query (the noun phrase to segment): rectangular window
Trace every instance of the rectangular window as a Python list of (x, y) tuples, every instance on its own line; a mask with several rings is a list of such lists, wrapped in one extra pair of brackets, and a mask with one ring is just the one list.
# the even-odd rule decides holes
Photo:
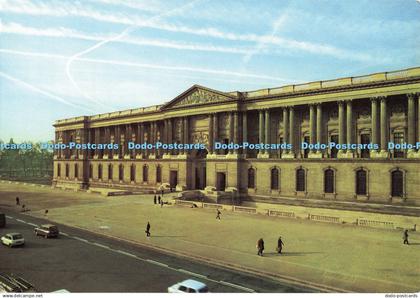
[[(361, 134), (361, 144), (370, 144), (370, 135), (368, 134)], [(370, 150), (368, 149), (361, 149), (361, 158), (369, 158), (370, 156)]]
[[(394, 141), (394, 144), (403, 144), (404, 142), (404, 133), (402, 132), (396, 132), (398, 133), (394, 133), (393, 137)], [(404, 151), (401, 149), (393, 149), (393, 157), (396, 158), (404, 158)]]
[[(337, 158), (337, 154), (338, 150), (335, 148), (331, 148), (330, 151), (330, 157), (333, 158)], [(330, 142), (333, 142), (337, 144), (339, 141), (338, 135), (331, 135), (330, 138)]]

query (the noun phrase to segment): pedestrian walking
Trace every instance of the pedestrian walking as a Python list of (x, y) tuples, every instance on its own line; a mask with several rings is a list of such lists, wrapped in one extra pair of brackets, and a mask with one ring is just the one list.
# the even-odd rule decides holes
[(20, 201), (19, 197), (16, 197), (16, 204), (17, 206), (20, 205)]
[(145, 232), (147, 237), (150, 237), (151, 233), (150, 235), (150, 230), (151, 226), (149, 222), (148, 221)]
[(407, 228), (404, 232), (403, 236), (403, 240), (404, 240), (403, 244), (405, 244), (409, 245), (408, 237), (409, 235), (408, 236), (408, 232)]
[(260, 256), (263, 256), (264, 247), (264, 243), (263, 238), (260, 238), (257, 242), (257, 248), (258, 252), (256, 253)]
[(216, 219), (222, 220), (221, 219), (220, 214), (221, 216), (221, 212), (218, 208), (217, 210), (217, 214)]
[(158, 204), (161, 204), (161, 198), (162, 197), (158, 196)]
[(155, 194), (154, 196), (154, 204), (158, 203), (157, 202), (157, 198)]
[(44, 215), (45, 216), (47, 216), (48, 212), (48, 209), (46, 209)]
[(282, 249), (284, 245), (283, 240), (282, 242), (281, 236), (280, 236), (277, 243), (277, 251), (280, 255), (282, 253)]
[(21, 212), (25, 212), (25, 205), (23, 203)]

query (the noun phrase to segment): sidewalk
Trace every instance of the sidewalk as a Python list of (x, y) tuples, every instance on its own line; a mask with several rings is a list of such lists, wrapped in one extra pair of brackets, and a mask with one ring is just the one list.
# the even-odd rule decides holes
[[(420, 234), (411, 232), (410, 242), (416, 245), (402, 246), (402, 231), (392, 230), (366, 229), (358, 227), (312, 222), (306, 220), (277, 218), (260, 215), (238, 214), (224, 211), (220, 221), (215, 219), (216, 215), (214, 211), (204, 209), (153, 205), (153, 195), (111, 197), (107, 198), (92, 194), (65, 192), (47, 189), (34, 189), (27, 186), (0, 186), (0, 207), (16, 208), (13, 204), (16, 195), (21, 196), (32, 210), (27, 214), (44, 218), (44, 210), (49, 208), (48, 219), (61, 223), (79, 227), (110, 236), (117, 237), (212, 263), (216, 265), (227, 266), (276, 278), (283, 278), (316, 287), (320, 290), (337, 290), (360, 292), (408, 292), (419, 291), (420, 267)], [(257, 239), (264, 238), (266, 248), (264, 257), (257, 256), (255, 247)], [(275, 254), (276, 241), (280, 234), (285, 242), (284, 255)], [(151, 223), (151, 238), (146, 238), (144, 232), (147, 221)]]

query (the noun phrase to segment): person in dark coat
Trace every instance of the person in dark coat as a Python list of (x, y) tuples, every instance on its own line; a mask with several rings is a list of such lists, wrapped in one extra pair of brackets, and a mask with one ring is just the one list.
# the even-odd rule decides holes
[(258, 253), (256, 253), (260, 256), (263, 256), (264, 246), (264, 242), (262, 238), (261, 238), (257, 241), (257, 245)]
[(165, 190), (161, 189), (161, 194), (162, 198), (164, 195), (164, 191)]
[(277, 251), (280, 255), (282, 253), (282, 249), (284, 245), (283, 240), (282, 242), (281, 235), (278, 240), (277, 247)]
[(154, 196), (154, 204), (158, 203), (157, 202), (157, 198), (155, 194)]
[(408, 232), (407, 228), (404, 232), (403, 236), (403, 240), (404, 240), (403, 244), (405, 244), (409, 245), (408, 238), (409, 234), (408, 236)]
[(158, 196), (158, 204), (161, 204), (161, 198), (162, 197)]
[(222, 220), (221, 219), (220, 214), (221, 216), (221, 212), (218, 208), (217, 210), (217, 214), (216, 219)]
[(20, 201), (19, 197), (16, 197), (16, 205), (20, 205)]
[(147, 237), (150, 237), (151, 233), (150, 235), (150, 230), (151, 226), (149, 222), (148, 222), (146, 227), (146, 231), (145, 232)]

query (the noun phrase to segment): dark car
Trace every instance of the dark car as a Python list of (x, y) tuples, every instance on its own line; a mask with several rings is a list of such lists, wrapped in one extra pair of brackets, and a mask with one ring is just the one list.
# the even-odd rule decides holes
[(57, 226), (50, 224), (44, 224), (34, 229), (34, 233), (38, 236), (42, 236), (46, 238), (53, 237), (58, 237), (59, 233)]
[(11, 275), (7, 275), (2, 273), (0, 273), (0, 293), (9, 292), (36, 292), (34, 286), (22, 278)]

